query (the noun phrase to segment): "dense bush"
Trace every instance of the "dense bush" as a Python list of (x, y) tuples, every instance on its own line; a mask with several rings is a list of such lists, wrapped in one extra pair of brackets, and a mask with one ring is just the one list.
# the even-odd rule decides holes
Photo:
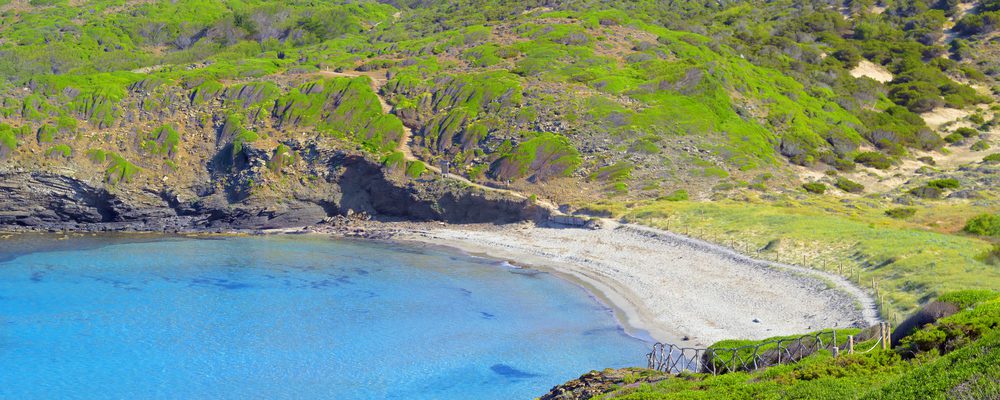
[(1000, 214), (982, 214), (967, 221), (963, 231), (973, 234), (983, 236), (1000, 237)]
[(825, 184), (817, 182), (809, 182), (811, 183), (806, 183), (801, 186), (808, 192), (816, 194), (824, 194), (827, 189), (827, 187)]
[(889, 169), (892, 165), (891, 160), (883, 154), (878, 152), (863, 152), (854, 157), (854, 161), (869, 167), (879, 169)]
[(689, 195), (687, 191), (683, 189), (678, 189), (667, 195), (661, 197), (657, 200), (672, 201), (683, 201), (689, 199)]
[(983, 151), (987, 150), (991, 147), (989, 143), (987, 141), (981, 140), (974, 143), (971, 147), (970, 145), (970, 150), (975, 151)]
[(907, 207), (900, 207), (887, 210), (885, 212), (886, 215), (892, 218), (899, 219), (906, 219), (911, 217), (915, 215), (917, 210), (915, 208)]
[(951, 178), (947, 178), (943, 179), (938, 179), (927, 182), (927, 186), (940, 189), (954, 189), (960, 187), (960, 183), (957, 179)]
[(864, 190), (864, 185), (843, 177), (838, 177), (837, 181), (835, 182), (835, 186), (840, 189), (846, 192), (851, 193), (862, 193)]

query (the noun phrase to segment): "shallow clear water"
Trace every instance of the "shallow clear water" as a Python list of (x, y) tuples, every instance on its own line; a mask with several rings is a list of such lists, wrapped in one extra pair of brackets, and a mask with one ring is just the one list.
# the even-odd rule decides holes
[(491, 399), (532, 398), (591, 369), (640, 365), (648, 344), (624, 334), (609, 311), (580, 287), (547, 274), (441, 250), (300, 237), (208, 239), (168, 239), (140, 242), (103, 238), (61, 244), (59, 249), (12, 255), (16, 246), (0, 246), (0, 307), (0, 399), (102, 398), (325, 399), (417, 398), (422, 399)]

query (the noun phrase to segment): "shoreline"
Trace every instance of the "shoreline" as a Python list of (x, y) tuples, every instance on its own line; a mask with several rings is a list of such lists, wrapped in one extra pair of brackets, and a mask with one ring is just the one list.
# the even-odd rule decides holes
[[(591, 230), (556, 225), (542, 226), (526, 223), (511, 226), (473, 225), (428, 225), (392, 224), (374, 227), (375, 232), (389, 231), (387, 240), (447, 247), (474, 256), (485, 257), (551, 273), (582, 286), (614, 312), (616, 318), (628, 334), (638, 338), (687, 346), (705, 347), (723, 339), (762, 339), (767, 337), (804, 333), (822, 329), (852, 326), (866, 327), (878, 321), (874, 300), (845, 279), (835, 275), (805, 268), (757, 260), (720, 246), (657, 229), (605, 220), (601, 229)], [(672, 268), (683, 269), (694, 266), (691, 272), (700, 273), (707, 269), (719, 268), (706, 281), (694, 283), (667, 279), (651, 284), (642, 279), (674, 275)], [(690, 288), (685, 294), (698, 293), (700, 288), (712, 293), (738, 291), (740, 296), (702, 296), (693, 301), (684, 301), (665, 293)], [(688, 264), (683, 260), (668, 260), (677, 253), (694, 256), (695, 262), (707, 260), (706, 264)], [(622, 254), (600, 253), (609, 247), (618, 248)], [(579, 243), (570, 243), (569, 237), (582, 237)], [(625, 264), (614, 261), (619, 256), (625, 259)], [(745, 278), (751, 283), (743, 286)], [(637, 256), (628, 254), (646, 252)]]
[(465, 247), (438, 243), (431, 240), (422, 240), (411, 237), (403, 238), (388, 239), (388, 243), (444, 249), (448, 251), (455, 252), (468, 256), (509, 264), (513, 267), (533, 270), (552, 275), (557, 278), (578, 286), (587, 292), (589, 296), (607, 308), (627, 335), (648, 343), (654, 343), (659, 341), (648, 328), (640, 315), (644, 311), (640, 305), (633, 304), (631, 300), (620, 294), (616, 289), (612, 288), (614, 282), (605, 282), (575, 270), (571, 266), (539, 260), (535, 262), (513, 259), (471, 246)]
[[(343, 218), (331, 223), (305, 227), (261, 230), (194, 230), (183, 232), (130, 232), (125, 234), (163, 234), (192, 237), (243, 235), (316, 235), (445, 248), (471, 256), (486, 258), (549, 273), (581, 287), (610, 310), (626, 334), (645, 341), (674, 343), (683, 347), (705, 347), (723, 339), (760, 339), (837, 327), (866, 326), (879, 321), (874, 300), (846, 279), (830, 273), (754, 259), (725, 247), (654, 228), (603, 219), (597, 230), (546, 223), (452, 225), (438, 222), (383, 222)], [(87, 235), (97, 233), (66, 231), (55, 233)], [(0, 237), (26, 232), (3, 231)]]

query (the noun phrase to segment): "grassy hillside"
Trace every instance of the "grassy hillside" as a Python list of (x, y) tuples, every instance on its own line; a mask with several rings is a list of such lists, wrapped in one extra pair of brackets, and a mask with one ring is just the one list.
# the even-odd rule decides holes
[[(886, 170), (918, 151), (941, 150), (947, 130), (932, 130), (918, 114), (943, 106), (962, 108), (991, 103), (995, 69), (950, 54), (917, 32), (944, 28), (950, 8), (892, 6), (878, 14), (861, 3), (845, 10), (823, 2), (787, 1), (758, 4), (735, 2), (712, 8), (685, 2), (566, 3), (557, 8), (493, 2), (385, 4), (374, 3), (241, 1), (209, 2), (195, 1), (9, 2), (2, 7), (2, 70), (8, 78), (4, 117), (27, 131), (63, 123), (62, 131), (100, 131), (131, 124), (127, 110), (157, 111), (160, 122), (172, 122), (177, 104), (188, 98), (194, 106), (220, 101), (227, 110), (201, 109), (203, 120), (236, 111), (256, 120), (271, 114), (281, 128), (292, 89), (315, 71), (359, 71), (372, 76), (396, 115), (415, 132), (413, 153), (432, 165), (446, 159), (469, 178), (504, 181), (527, 187), (562, 178), (588, 181), (599, 196), (659, 197), (679, 182), (701, 196), (747, 182), (763, 173), (788, 173), (787, 162), (837, 174), (855, 174), (859, 164)], [(337, 129), (309, 114), (293, 118), (315, 130), (357, 141), (373, 152), (389, 153), (401, 133), (401, 122), (386, 116), (361, 127), (359, 121), (376, 115), (345, 109), (352, 121)], [(899, 78), (884, 85), (849, 73), (863, 57), (883, 65)], [(977, 112), (984, 132), (992, 128), (991, 109)], [(130, 91), (150, 97), (137, 103)], [(316, 102), (299, 111), (318, 111)], [(546, 146), (533, 145), (548, 136)], [(549, 158), (565, 160), (551, 166)]]

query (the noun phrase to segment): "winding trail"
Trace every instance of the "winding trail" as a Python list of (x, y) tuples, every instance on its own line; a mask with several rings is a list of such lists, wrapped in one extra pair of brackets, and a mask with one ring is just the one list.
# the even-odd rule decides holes
[[(403, 124), (403, 135), (400, 139), (397, 150), (403, 154), (406, 161), (422, 161), (428, 170), (447, 178), (458, 181), (465, 185), (489, 192), (499, 193), (519, 199), (529, 199), (531, 196), (519, 191), (494, 187), (474, 182), (460, 175), (450, 173), (444, 174), (440, 168), (417, 158), (413, 153), (411, 145), (413, 134), (412, 128)], [(350, 78), (367, 77), (384, 113), (388, 114), (392, 113), (393, 106), (389, 104), (381, 93), (382, 88), (388, 80), (383, 77), (384, 73), (374, 71), (367, 73), (356, 71), (347, 71), (341, 72), (321, 70), (320, 75), (331, 77), (346, 77)], [(555, 203), (549, 200), (536, 197), (536, 203), (556, 216), (562, 214)]]

